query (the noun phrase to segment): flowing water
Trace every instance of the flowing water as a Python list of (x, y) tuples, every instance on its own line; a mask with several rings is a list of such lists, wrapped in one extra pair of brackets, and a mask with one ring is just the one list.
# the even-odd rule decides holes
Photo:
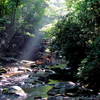
[[(48, 97), (47, 93), (58, 81), (51, 80), (50, 79), (48, 83), (45, 83), (45, 81), (41, 81), (37, 79), (40, 77), (45, 75), (47, 74), (40, 74), (43, 72), (38, 72), (38, 74), (36, 74), (32, 72), (26, 72), (22, 73), (22, 72), (24, 71), (21, 71), (15, 70), (18, 68), (13, 68), (12, 68), (10, 73), (9, 71), (6, 75), (6, 73), (2, 75), (0, 75), (1, 79), (0, 80), (0, 100), (34, 100), (35, 97), (47, 98)], [(13, 86), (18, 86), (22, 88), (25, 92), (27, 94), (27, 98), (25, 94), (23, 97), (17, 96), (19, 97), (16, 97), (8, 93), (6, 94), (8, 95), (3, 94), (2, 90), (7, 89), (10, 87)], [(22, 74), (18, 73), (21, 72), (21, 73)], [(13, 76), (12, 74), (13, 71)], [(8, 89), (7, 91), (9, 92)], [(20, 94), (22, 95), (21, 92)], [(41, 70), (40, 68), (39, 70)]]

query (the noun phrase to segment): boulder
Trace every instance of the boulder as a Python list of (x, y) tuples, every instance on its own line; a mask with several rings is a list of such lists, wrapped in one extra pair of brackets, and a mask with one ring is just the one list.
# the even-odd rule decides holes
[(72, 82), (60, 82), (56, 84), (52, 89), (48, 91), (48, 95), (53, 96), (55, 96), (59, 94), (62, 95), (66, 95), (70, 97), (83, 96), (89, 96), (93, 95), (93, 90), (85, 88), (86, 87), (80, 86)]
[(26, 97), (27, 95), (21, 87), (17, 86), (10, 86), (12, 87), (4, 88), (3, 91), (4, 94), (10, 94), (8, 95), (12, 94), (10, 95), (14, 94), (14, 95)]
[[(54, 96), (59, 94), (63, 95), (69, 93), (67, 94), (71, 93), (76, 93), (77, 91), (77, 85), (75, 83), (71, 82), (61, 82), (57, 83), (49, 92), (48, 90), (48, 95), (53, 95)], [(72, 95), (73, 94), (71, 94), (71, 95)]]
[(61, 82), (55, 85), (55, 88), (66, 88), (68, 90), (72, 89), (76, 87), (76, 84), (75, 83), (68, 81), (70, 82)]

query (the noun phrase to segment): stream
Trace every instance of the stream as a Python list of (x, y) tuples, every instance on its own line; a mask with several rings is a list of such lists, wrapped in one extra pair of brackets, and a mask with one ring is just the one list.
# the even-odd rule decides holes
[[(28, 68), (24, 65), (22, 66), (21, 64), (21, 67), (15, 66), (12, 67), (12, 66), (0, 68), (0, 69), (4, 70), (8, 70), (7, 71), (6, 73), (2, 73), (0, 76), (0, 100), (34, 100), (36, 98), (46, 98), (48, 97), (47, 93), (54, 85), (54, 84), (58, 82), (58, 81), (51, 80), (47, 79), (44, 80), (43, 78), (44, 78), (48, 77), (49, 73), (49, 71), (51, 75), (52, 74), (52, 70), (51, 72), (48, 70), (50, 69), (38, 68), (39, 67), (32, 68), (28, 67)], [(19, 87), (24, 91), (25, 95), (18, 90), (20, 92), (19, 95), (19, 96), (15, 96), (16, 92), (17, 92), (17, 90), (13, 92), (14, 91), (8, 88), (12, 87), (13, 86), (19, 86), (16, 88), (20, 88)], [(27, 66), (29, 62), (27, 62), (26, 64)], [(23, 96), (20, 96), (21, 94)], [(36, 69), (36, 73), (35, 71)], [(41, 80), (42, 78), (43, 80)], [(6, 89), (6, 93), (5, 91)], [(12, 95), (13, 93), (14, 95)], [(47, 81), (49, 82), (46, 82)]]
[(99, 96), (94, 95), (91, 89), (87, 89), (84, 87), (77, 84), (79, 83), (75, 83), (70, 81), (62, 81), (54, 80), (50, 79), (49, 75), (54, 75), (55, 73), (54, 71), (49, 68), (45, 68), (37, 66), (38, 67), (34, 66), (34, 62), (30, 61), (24, 61), (24, 63), (18, 63), (17, 61), (17, 64), (13, 63), (9, 65), (9, 64), (5, 66), (1, 67), (0, 68), (0, 100), (100, 100), (100, 94), (97, 95)]

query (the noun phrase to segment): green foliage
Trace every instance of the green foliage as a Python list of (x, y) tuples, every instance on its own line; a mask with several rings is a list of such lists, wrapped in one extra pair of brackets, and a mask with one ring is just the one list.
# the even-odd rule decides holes
[(23, 1), (21, 5), (19, 7), (17, 11), (16, 17), (17, 21), (17, 26), (19, 27), (17, 27), (20, 33), (27, 33), (27, 32), (35, 34), (34, 33), (34, 31), (37, 25), (38, 23), (39, 25), (39, 22), (44, 14), (45, 8), (45, 1), (43, 0), (30, 0), (26, 1)]
[[(99, 68), (100, 64), (99, 63), (100, 46), (100, 41), (96, 38), (100, 37), (100, 1), (98, 0), (66, 0), (66, 1), (68, 5), (69, 14), (68, 14), (60, 20), (58, 22), (55, 26), (55, 28), (50, 32), (54, 34), (55, 38), (52, 43), (52, 50), (57, 50), (62, 52), (62, 55), (66, 57), (66, 61), (69, 61), (68, 66), (71, 66), (74, 70), (72, 71), (76, 72), (78, 67), (79, 71), (78, 76), (81, 76), (82, 80), (87, 81), (87, 83), (91, 84), (91, 86), (97, 86), (98, 89), (98, 83), (99, 84), (98, 80), (99, 80), (96, 76), (100, 75)], [(81, 63), (81, 68), (80, 66)]]
[[(4, 37), (4, 39), (6, 44), (8, 44), (8, 43), (12, 38), (15, 34), (16, 33), (20, 33), (20, 34), (24, 33), (29, 36), (34, 37), (33, 35), (36, 27), (39, 22), (44, 14), (46, 4), (45, 6), (45, 0), (20, 0), (22, 1), (18, 0), (0, 0), (0, 36), (2, 37), (3, 35), (3, 38), (1, 38), (0, 39), (1, 42)], [(29, 33), (31, 34), (26, 34)], [(5, 47), (7, 47), (6, 45)]]
[[(30, 38), (34, 38), (39, 26), (40, 26), (39, 23), (41, 19), (44, 14), (45, 9), (46, 5), (45, 4), (45, 0), (0, 0), (0, 56), (11, 56), (11, 55), (12, 54), (8, 52), (13, 52), (15, 53), (11, 53), (16, 55), (18, 56), (15, 51), (16, 51), (20, 52), (28, 39)], [(17, 56), (12, 56), (14, 57), (16, 57)], [(17, 42), (20, 41), (20, 43)]]
[[(65, 19), (63, 20), (59, 23), (58, 23), (54, 32), (55, 32), (56, 40), (54, 41), (56, 46), (62, 51), (64, 56), (65, 56), (67, 61), (69, 61), (69, 64), (68, 65), (73, 67), (75, 67), (73, 68), (78, 67), (78, 63), (79, 64), (81, 59), (84, 57), (85, 53), (86, 45), (85, 40), (83, 37), (82, 39), (83, 33), (80, 28), (79, 25), (78, 25), (75, 23), (71, 23), (65, 20), (68, 20), (66, 19)], [(55, 49), (55, 46), (54, 47)]]
[[(45, 5), (45, 1), (43, 0), (24, 0), (26, 1), (22, 0), (23, 1), (15, 0), (1, 0), (0, 3), (0, 23), (6, 21), (4, 20), (9, 20), (10, 22), (11, 18), (12, 16), (13, 18), (13, 10), (15, 10), (16, 16), (16, 21), (18, 21), (17, 23), (24, 24), (22, 23), (26, 24), (25, 23), (29, 24), (29, 22), (32, 23), (32, 21), (35, 25), (37, 21), (40, 20), (41, 17), (44, 13)], [(21, 23), (20, 22), (21, 20)]]
[(89, 87), (93, 88), (98, 90), (100, 88), (99, 84), (100, 84), (98, 75), (99, 77), (100, 75), (100, 37), (96, 39), (92, 46), (92, 50), (91, 51), (87, 57), (88, 58), (86, 58), (82, 61), (81, 66), (79, 69), (79, 71), (78, 75), (82, 80), (86, 85), (87, 83)]
[[(68, 11), (67, 12), (68, 14), (58, 21), (55, 26), (53, 26), (45, 27), (45, 29), (48, 34), (46, 34), (46, 38), (51, 38), (52, 42), (51, 52), (52, 51), (59, 51), (60, 55), (63, 55), (68, 63), (68, 66), (70, 66), (73, 68), (73, 72), (76, 72), (78, 68), (78, 77), (80, 77), (83, 82), (87, 84), (92, 88), (96, 87), (98, 89), (100, 88), (98, 80), (99, 80), (100, 73), (100, 38), (97, 37), (100, 37), (100, 0), (66, 0), (66, 3)], [(4, 46), (6, 40), (10, 41), (10, 36), (12, 39), (13, 35), (12, 33), (23, 33), (29, 36), (33, 37), (36, 35), (33, 35), (36, 29), (37, 29), (37, 25), (41, 23), (40, 21), (43, 15), (48, 15), (48, 17), (52, 16), (60, 15), (58, 14), (62, 12), (56, 12), (60, 9), (58, 7), (56, 10), (55, 8), (45, 9), (47, 0), (0, 0), (0, 43), (1, 41), (0, 47), (0, 51), (3, 44)], [(49, 9), (55, 9), (54, 11), (53, 13), (49, 13)], [(47, 13), (44, 13), (46, 9)]]

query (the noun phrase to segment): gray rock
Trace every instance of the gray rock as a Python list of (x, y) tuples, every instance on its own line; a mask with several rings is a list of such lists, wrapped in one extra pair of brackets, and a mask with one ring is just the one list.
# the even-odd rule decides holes
[(61, 90), (58, 89), (53, 89), (55, 88), (51, 89), (50, 92), (49, 90), (47, 94), (51, 96), (54, 96), (61, 93), (59, 91)]
[(72, 89), (76, 87), (76, 84), (72, 82), (61, 82), (57, 84), (56, 83), (55, 88), (61, 89), (59, 88), (66, 88), (68, 90)]
[[(48, 90), (48, 95), (50, 95), (54, 96), (59, 94), (63, 95), (66, 94), (71, 96), (76, 95), (77, 90), (78, 88), (76, 84), (72, 82), (61, 82), (57, 84), (53, 87), (55, 88), (52, 88), (49, 92)], [(74, 93), (75, 93), (75, 94), (74, 95)]]
[(57, 95), (56, 100), (63, 100), (63, 96), (58, 96)]
[(56, 100), (56, 97), (54, 96), (52, 96), (47, 99), (49, 100)]
[(4, 88), (3, 91), (4, 94), (10, 94), (8, 95), (13, 94), (20, 96), (26, 97), (27, 95), (24, 91), (23, 89), (18, 86), (10, 86), (12, 87)]

